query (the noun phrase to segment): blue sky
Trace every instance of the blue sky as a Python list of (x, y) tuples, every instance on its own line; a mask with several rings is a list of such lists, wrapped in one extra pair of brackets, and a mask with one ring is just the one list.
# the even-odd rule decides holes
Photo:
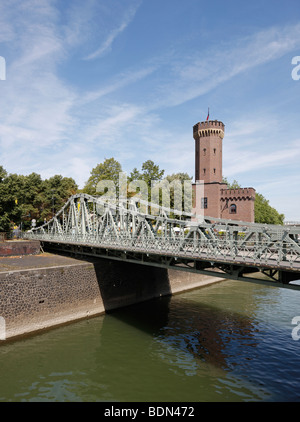
[(144, 161), (151, 159), (169, 174), (182, 171), (194, 176), (194, 142), (191, 129), (195, 123), (206, 119), (208, 106), (211, 119), (221, 120), (225, 125), (225, 137), (223, 141), (223, 175), (230, 181), (236, 180), (244, 187), (253, 187), (267, 198), (272, 206), (285, 215), (287, 220), (300, 220), (300, 80), (292, 79), (292, 58), (300, 55), (300, 0), (255, 0), (249, 1), (221, 0), (71, 0), (0, 0), (0, 55), (6, 62), (6, 79), (0, 81), (0, 163), (9, 173), (28, 174), (35, 172), (46, 178), (58, 174), (74, 178), (81, 188), (90, 175), (91, 169), (106, 158), (115, 157), (128, 175), (135, 166), (139, 169)]

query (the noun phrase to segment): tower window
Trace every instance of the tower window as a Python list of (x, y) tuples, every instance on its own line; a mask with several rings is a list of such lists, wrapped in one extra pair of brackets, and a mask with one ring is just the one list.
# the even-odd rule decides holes
[(208, 204), (207, 197), (202, 197), (201, 200), (201, 208), (203, 209), (207, 209)]
[(235, 204), (231, 204), (230, 206), (229, 213), (232, 214), (236, 214), (237, 210), (237, 208)]
[(203, 149), (203, 154), (206, 155), (206, 148)]
[(214, 174), (216, 174), (216, 169), (214, 167), (213, 172), (214, 170)]
[(206, 173), (206, 169), (204, 167), (203, 171), (204, 175)]
[(216, 155), (216, 148), (213, 149), (214, 155)]

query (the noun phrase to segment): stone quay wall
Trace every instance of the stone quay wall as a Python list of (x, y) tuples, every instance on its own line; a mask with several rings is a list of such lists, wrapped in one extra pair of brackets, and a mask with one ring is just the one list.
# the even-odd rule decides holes
[(0, 272), (0, 319), (5, 322), (5, 340), (14, 337), (46, 329), (55, 326), (95, 315), (99, 315), (111, 310), (165, 295), (170, 295), (223, 280), (219, 278), (214, 278), (176, 270), (171, 270), (124, 262), (99, 259), (94, 262), (78, 261), (71, 258), (68, 264), (47, 267), (29, 268)]

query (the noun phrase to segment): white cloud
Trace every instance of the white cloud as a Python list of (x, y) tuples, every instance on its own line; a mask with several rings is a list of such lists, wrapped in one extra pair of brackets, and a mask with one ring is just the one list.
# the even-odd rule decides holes
[[(60, 79), (57, 74), (57, 67), (65, 53), (62, 40), (56, 27), (57, 11), (51, 7), (52, 2), (40, 1), (42, 2), (29, 1), (25, 4), (17, 2), (15, 10), (10, 10), (8, 5), (4, 11), (6, 16), (10, 14), (11, 31), (14, 35), (13, 43), (9, 46), (15, 50), (15, 54), (10, 56), (7, 67), (7, 79), (1, 87), (0, 107), (1, 119), (0, 141), (2, 164), (10, 171), (15, 172), (17, 167), (19, 172), (27, 172), (31, 169), (45, 167), (42, 163), (47, 160), (49, 154), (48, 147), (55, 148), (71, 131), (74, 122), (71, 111), (76, 95), (73, 90)], [(41, 151), (44, 156), (41, 160)], [(36, 161), (40, 158), (41, 162)]]
[(299, 148), (294, 148), (286, 147), (288, 148), (267, 153), (263, 153), (262, 151), (246, 151), (241, 149), (240, 151), (236, 151), (235, 157), (231, 157), (230, 161), (228, 163), (227, 167), (224, 168), (224, 174), (229, 177), (235, 176), (240, 174), (246, 172), (264, 169), (268, 167), (280, 168), (280, 166), (286, 166), (289, 161), (289, 163), (298, 162), (300, 158), (300, 152)]
[(130, 123), (134, 121), (142, 114), (143, 110), (135, 106), (128, 104), (124, 104), (122, 105), (112, 106), (105, 111), (109, 115), (101, 116), (94, 122), (90, 122), (87, 129), (83, 134), (83, 138), (89, 143), (96, 141), (102, 144), (109, 144), (113, 141), (117, 144), (120, 140), (124, 145), (124, 132)]
[(81, 105), (98, 100), (104, 96), (114, 92), (119, 89), (125, 87), (129, 85), (137, 82), (152, 74), (156, 68), (155, 66), (148, 66), (138, 70), (133, 70), (125, 72), (116, 76), (112, 82), (97, 90), (92, 91), (85, 94), (80, 98), (79, 102)]
[[(115, 156), (129, 172), (150, 157), (169, 173), (183, 171), (194, 174), (194, 155), (191, 125), (176, 132), (169, 123), (178, 116), (177, 111), (188, 114), (191, 109), (178, 108), (193, 99), (203, 97), (218, 88), (222, 91), (222, 85), (245, 72), (281, 58), (287, 53), (296, 51), (300, 43), (300, 24), (270, 28), (253, 34), (246, 38), (218, 43), (201, 50), (194, 45), (181, 50), (175, 43), (165, 52), (161, 52), (155, 57), (147, 57), (147, 49), (143, 50), (143, 56), (131, 54), (124, 70), (124, 63), (118, 63), (115, 72), (108, 73), (102, 63), (93, 60), (109, 52), (115, 41), (136, 18), (141, 2), (131, 2), (132, 6), (126, 12), (123, 1), (117, 2), (121, 8), (99, 0), (73, 1), (67, 6), (48, 0), (29, 0), (25, 2), (13, 1), (0, 3), (0, 41), (7, 49), (7, 80), (0, 84), (0, 141), (1, 163), (8, 171), (24, 173), (35, 171), (47, 178), (57, 173), (72, 177), (81, 185), (88, 179), (90, 170), (106, 157)], [(226, 131), (224, 146), (224, 176), (240, 179), (249, 174), (250, 184), (254, 176), (260, 177), (263, 170), (288, 169), (290, 165), (296, 167), (300, 149), (296, 136), (288, 136), (282, 145), (277, 116), (271, 111), (260, 116), (258, 109), (245, 119), (240, 115)], [(272, 139), (274, 146), (267, 143), (262, 134), (266, 127), (273, 128)], [(260, 179), (262, 188), (274, 193), (277, 179), (272, 184)], [(85, 72), (93, 74), (100, 69), (101, 76), (88, 83)], [(228, 110), (235, 110), (234, 99), (228, 97)], [(76, 66), (81, 68), (76, 74)]]
[[(191, 56), (186, 55), (176, 59), (174, 57), (170, 64), (170, 70), (172, 85), (168, 82), (160, 85), (155, 93), (159, 97), (157, 101), (157, 107), (162, 106), (177, 106), (207, 93), (214, 89), (221, 84), (228, 81), (240, 74), (263, 64), (271, 62), (298, 48), (300, 41), (300, 24), (283, 27), (275, 27), (255, 33), (247, 38), (232, 41), (231, 43), (223, 43), (221, 47), (217, 46), (214, 49), (211, 47), (205, 51), (198, 51), (197, 55), (195, 50)], [(174, 79), (177, 81), (174, 85)]]
[[(300, 158), (300, 140), (294, 137), (290, 134), (286, 137), (286, 128), (275, 114), (269, 114), (265, 112), (262, 118), (260, 110), (257, 110), (245, 118), (239, 115), (237, 120), (233, 121), (230, 128), (225, 133), (225, 137), (223, 143), (223, 175), (230, 178), (234, 177), (237, 178), (244, 173), (253, 174), (260, 174), (267, 169), (274, 174), (274, 170), (279, 172), (282, 168), (297, 166)], [(284, 136), (285, 142), (281, 141)]]
[(138, 9), (140, 5), (140, 1), (139, 3), (132, 5), (134, 6), (129, 7), (128, 11), (126, 11), (121, 22), (118, 26), (111, 30), (111, 31), (107, 37), (102, 43), (100, 47), (95, 51), (94, 52), (89, 54), (85, 59), (88, 60), (94, 59), (100, 57), (106, 52), (110, 50), (112, 45), (115, 40), (128, 26), (132, 21), (133, 20)]

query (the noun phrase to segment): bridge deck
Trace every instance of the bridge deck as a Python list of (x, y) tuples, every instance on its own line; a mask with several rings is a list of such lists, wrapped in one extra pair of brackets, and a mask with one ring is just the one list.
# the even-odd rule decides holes
[[(82, 194), (72, 196), (62, 209), (47, 223), (26, 233), (28, 238), (59, 245), (76, 253), (84, 252), (127, 261), (129, 253), (134, 262), (141, 263), (148, 262), (153, 265), (176, 265), (176, 262), (185, 265), (187, 270), (203, 271), (210, 267), (215, 267), (233, 276), (233, 271), (239, 271), (239, 275), (253, 269), (260, 271), (270, 270), (271, 279), (274, 279), (274, 272), (278, 272), (280, 279), (283, 273), (290, 273), (283, 277), (286, 283), (300, 276), (300, 228), (295, 226), (277, 226), (256, 224), (229, 220), (222, 220), (205, 217), (198, 221), (170, 219), (163, 207), (159, 207), (158, 215), (142, 214), (135, 204), (129, 203), (113, 205), (105, 203), (101, 199)], [(194, 263), (193, 267), (188, 263)]]

